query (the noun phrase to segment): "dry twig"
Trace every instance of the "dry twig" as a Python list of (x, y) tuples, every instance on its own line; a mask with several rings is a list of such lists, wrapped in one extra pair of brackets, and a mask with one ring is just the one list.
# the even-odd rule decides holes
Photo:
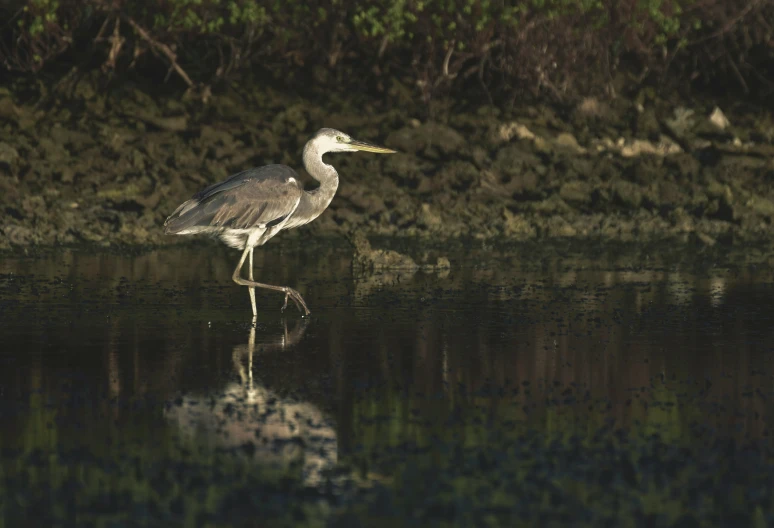
[(124, 44), (125, 40), (120, 33), (120, 18), (116, 17), (113, 34), (109, 39), (111, 43), (111, 47), (107, 59), (103, 65), (103, 69), (115, 69), (117, 59)]
[(151, 47), (154, 50), (161, 53), (169, 60), (171, 68), (175, 70), (180, 77), (187, 83), (190, 88), (194, 88), (195, 86), (193, 82), (183, 68), (178, 64), (176, 55), (170, 47), (152, 38), (145, 29), (140, 26), (130, 17), (124, 17), (125, 21), (130, 24), (140, 38), (146, 41)]

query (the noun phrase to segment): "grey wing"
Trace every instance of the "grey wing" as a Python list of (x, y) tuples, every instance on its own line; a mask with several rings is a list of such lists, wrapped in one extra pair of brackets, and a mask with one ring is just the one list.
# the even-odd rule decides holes
[(255, 227), (270, 227), (281, 222), (295, 211), (298, 206), (303, 190), (295, 172), (285, 165), (269, 165), (236, 174), (195, 194), (191, 199), (182, 204), (167, 218), (164, 225), (166, 234), (185, 234), (216, 229), (249, 229)]

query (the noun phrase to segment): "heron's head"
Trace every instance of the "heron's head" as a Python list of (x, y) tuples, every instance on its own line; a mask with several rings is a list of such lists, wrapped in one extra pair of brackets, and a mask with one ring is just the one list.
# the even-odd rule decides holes
[(394, 150), (379, 146), (366, 142), (354, 139), (349, 135), (341, 131), (329, 128), (323, 128), (319, 130), (311, 141), (317, 148), (318, 152), (350, 152), (361, 151), (387, 154), (397, 152)]

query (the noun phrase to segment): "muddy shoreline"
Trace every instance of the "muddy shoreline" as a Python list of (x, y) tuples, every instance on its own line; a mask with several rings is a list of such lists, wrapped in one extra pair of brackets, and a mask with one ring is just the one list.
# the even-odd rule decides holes
[(281, 237), (295, 239), (346, 237), (356, 232), (370, 237), (422, 239), (437, 245), (468, 240), (497, 244), (558, 239), (639, 242), (664, 240), (723, 246), (768, 240), (774, 211), (774, 121), (769, 110), (738, 105), (720, 109), (711, 101), (675, 104), (644, 91), (635, 97), (603, 101), (588, 99), (567, 106), (525, 105), (507, 111), (488, 105), (439, 104), (429, 120), (409, 105), (386, 106), (383, 102), (330, 97), (322, 108), (319, 101), (265, 87), (243, 86), (214, 95), (207, 105), (167, 95), (155, 97), (127, 86), (105, 95), (88, 78), (44, 99), (26, 98), (10, 89), (0, 87), (0, 249), (74, 245), (142, 247), (187, 243), (189, 239), (163, 236), (161, 227), (166, 216), (194, 192), (239, 170), (268, 163), (284, 163), (299, 171), (309, 187), (314, 184), (300, 166), (300, 152), (306, 140), (321, 126), (340, 128), (357, 137), (385, 144), (400, 152), (393, 156), (328, 155), (341, 175), (341, 186), (329, 210), (311, 225)]

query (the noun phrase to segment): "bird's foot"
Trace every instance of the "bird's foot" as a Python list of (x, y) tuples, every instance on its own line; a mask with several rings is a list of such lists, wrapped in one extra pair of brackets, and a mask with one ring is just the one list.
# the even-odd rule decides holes
[(309, 315), (310, 313), (301, 295), (295, 290), (286, 286), (283, 290), (285, 293), (285, 299), (281, 311), (284, 312), (287, 307), (288, 299), (289, 298), (293, 301), (299, 311), (303, 311), (304, 315)]

